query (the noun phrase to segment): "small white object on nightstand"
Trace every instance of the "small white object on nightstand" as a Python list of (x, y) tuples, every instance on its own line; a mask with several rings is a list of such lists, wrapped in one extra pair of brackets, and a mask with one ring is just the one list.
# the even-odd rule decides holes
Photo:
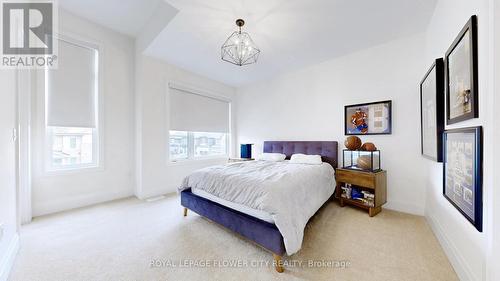
[(228, 163), (241, 162), (248, 161), (252, 161), (256, 159), (252, 158), (229, 158), (228, 161)]

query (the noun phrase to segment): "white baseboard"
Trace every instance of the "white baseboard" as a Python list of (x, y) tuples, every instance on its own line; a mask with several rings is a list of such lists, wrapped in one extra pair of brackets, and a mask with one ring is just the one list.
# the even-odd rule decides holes
[(468, 263), (466, 262), (464, 257), (460, 253), (456, 247), (446, 234), (442, 226), (435, 217), (429, 214), (426, 214), (426, 218), (434, 233), (458, 276), (460, 280), (469, 281), (480, 280), (480, 278), (474, 275), (474, 274)]
[(177, 191), (177, 186), (166, 186), (168, 187), (163, 187), (152, 189), (148, 189), (150, 190), (140, 192), (135, 194), (138, 199), (143, 200), (154, 197), (159, 196), (176, 193)]
[(36, 217), (50, 214), (74, 209), (98, 204), (116, 200), (133, 196), (134, 195), (132, 190), (125, 190), (118, 192), (114, 192), (95, 194), (90, 194), (86, 195), (78, 196), (71, 198), (66, 197), (51, 201), (43, 202), (38, 202), (34, 201), (33, 212), (33, 217)]
[(17, 232), (11, 240), (6, 252), (3, 256), (0, 256), (0, 281), (7, 281), (8, 278), (12, 267), (14, 263), (17, 254), (20, 246), (19, 241), (19, 234), (18, 236)]
[(383, 204), (383, 208), (400, 212), (407, 213), (415, 215), (424, 216), (424, 210), (423, 208), (419, 206), (406, 203), (402, 203), (393, 201), (388, 201), (384, 206)]

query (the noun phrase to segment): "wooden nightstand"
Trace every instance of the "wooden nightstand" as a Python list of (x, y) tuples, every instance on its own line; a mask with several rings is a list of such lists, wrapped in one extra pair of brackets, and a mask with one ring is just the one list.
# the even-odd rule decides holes
[(241, 162), (248, 161), (252, 161), (256, 159), (252, 158), (229, 158), (228, 161), (228, 163)]
[[(356, 206), (368, 210), (370, 217), (372, 217), (381, 212), (382, 206), (387, 202), (386, 197), (387, 191), (386, 180), (387, 173), (383, 170), (376, 172), (367, 172), (340, 168), (336, 170), (336, 175), (335, 175), (337, 184), (336, 191), (336, 197), (339, 198), (341, 207), (343, 207), (347, 204)], [(360, 188), (360, 189), (368, 191), (375, 195), (373, 207), (364, 204), (358, 200), (345, 198), (341, 197), (342, 191), (341, 187), (344, 183), (348, 183)]]

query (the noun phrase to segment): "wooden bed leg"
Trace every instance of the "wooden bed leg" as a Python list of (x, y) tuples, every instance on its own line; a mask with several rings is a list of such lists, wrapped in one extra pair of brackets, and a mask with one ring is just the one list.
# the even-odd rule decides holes
[(188, 215), (187, 214), (188, 210), (185, 206), (183, 210), (183, 215), (184, 217)]
[(283, 273), (284, 271), (282, 257), (278, 255), (274, 254), (273, 254), (275, 270), (279, 273)]

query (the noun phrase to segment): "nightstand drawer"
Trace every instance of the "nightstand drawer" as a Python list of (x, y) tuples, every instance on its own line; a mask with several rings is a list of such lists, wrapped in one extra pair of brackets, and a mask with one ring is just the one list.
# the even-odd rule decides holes
[(342, 169), (343, 170), (337, 169), (336, 172), (336, 181), (339, 182), (346, 182), (351, 184), (368, 188), (375, 188), (376, 184), (376, 175), (375, 173), (371, 173), (358, 171), (354, 171)]

